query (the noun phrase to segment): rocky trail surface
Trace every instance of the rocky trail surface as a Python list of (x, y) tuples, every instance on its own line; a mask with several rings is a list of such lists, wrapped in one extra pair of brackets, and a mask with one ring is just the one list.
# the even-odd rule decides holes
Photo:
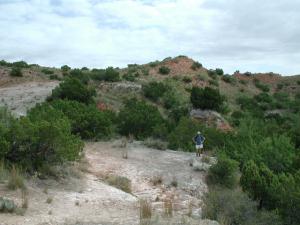
[(58, 81), (41, 81), (39, 82), (35, 81), (26, 82), (21, 84), (15, 84), (3, 87), (0, 87), (0, 107), (6, 107), (16, 116), (21, 116), (26, 114), (27, 110), (33, 107), (38, 103), (44, 102), (46, 98), (50, 95), (53, 89), (59, 84)]
[[(216, 225), (215, 221), (201, 220), (201, 209), (203, 205), (201, 198), (208, 189), (204, 181), (205, 172), (197, 171), (191, 166), (193, 155), (189, 153), (170, 151), (161, 151), (144, 147), (140, 142), (134, 142), (124, 147), (120, 147), (120, 141), (113, 142), (94, 142), (86, 143), (83, 162), (73, 165), (82, 172), (78, 176), (73, 176), (65, 181), (43, 180), (31, 178), (27, 183), (29, 205), (27, 210), (23, 216), (15, 214), (0, 214), (0, 225), (93, 225), (100, 224), (107, 225), (118, 224), (131, 225), (140, 224), (140, 199), (144, 199), (150, 202), (156, 222), (150, 224), (183, 224)], [(107, 184), (104, 179), (110, 176), (120, 176), (127, 177), (131, 182), (131, 193), (127, 193)], [(19, 205), (21, 204), (21, 191), (8, 191), (5, 185), (0, 185), (0, 195), (12, 199)], [(172, 202), (172, 217), (164, 218), (165, 202)], [(155, 184), (158, 177), (161, 181)]]

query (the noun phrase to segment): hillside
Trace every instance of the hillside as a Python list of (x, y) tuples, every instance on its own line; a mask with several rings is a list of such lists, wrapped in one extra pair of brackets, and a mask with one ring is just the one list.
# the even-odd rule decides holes
[[(197, 62), (185, 56), (180, 56), (173, 58), (167, 58), (161, 61), (157, 61), (142, 65), (132, 64), (125, 68), (117, 70), (122, 77), (122, 81), (110, 83), (97, 82), (92, 84), (97, 88), (99, 101), (104, 103), (113, 108), (119, 109), (123, 98), (133, 97), (134, 96), (139, 97), (142, 85), (154, 81), (164, 81), (173, 85), (180, 93), (183, 97), (187, 95), (192, 86), (219, 88), (220, 92), (227, 98), (230, 108), (233, 110), (238, 108), (236, 101), (237, 97), (244, 96), (252, 97), (262, 91), (254, 84), (257, 80), (270, 88), (270, 93), (274, 93), (281, 92), (288, 93), (292, 96), (300, 91), (300, 75), (294, 76), (283, 76), (272, 73), (259, 74), (244, 73), (244, 74), (237, 72), (232, 75), (217, 75), (214, 70), (205, 68), (201, 64), (197, 66)], [(29, 66), (23, 69), (23, 77), (12, 77), (8, 75), (13, 65), (2, 63), (0, 66), (0, 87), (17, 87), (17, 84), (21, 84), (33, 82), (38, 82), (49, 83), (50, 87), (56, 87), (51, 85), (50, 80), (63, 79), (63, 74), (69, 73), (60, 69), (43, 67), (36, 65)], [(158, 71), (162, 67), (170, 68), (170, 73), (163, 75)], [(81, 71), (89, 77), (94, 71), (84, 67)], [(10, 105), (4, 96), (0, 104), (3, 105), (5, 104)]]
[[(208, 69), (201, 64), (183, 55), (141, 65), (132, 64), (125, 68), (109, 67), (105, 69), (87, 68), (76, 69), (65, 65), (60, 68), (43, 67), (38, 65), (29, 65), (23, 61), (11, 63), (0, 60), (0, 224), (9, 225), (31, 224), (36, 225), (56, 224), (61, 225), (117, 224), (162, 225), (219, 225), (299, 225), (300, 162), (300, 76), (282, 76), (272, 73), (242, 73), (238, 71), (231, 75), (224, 74), (222, 68)], [(196, 156), (195, 151), (201, 152), (201, 157)], [(202, 145), (205, 149), (196, 149)]]

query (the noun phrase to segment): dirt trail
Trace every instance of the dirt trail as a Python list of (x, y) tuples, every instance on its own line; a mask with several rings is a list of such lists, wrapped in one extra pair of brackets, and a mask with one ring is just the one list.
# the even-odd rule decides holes
[[(197, 224), (216, 224), (214, 223), (200, 223), (201, 209), (202, 204), (201, 197), (207, 188), (204, 182), (204, 173), (193, 171), (189, 164), (192, 155), (188, 153), (169, 151), (161, 151), (147, 148), (136, 142), (127, 146), (128, 156), (127, 160), (122, 158), (124, 148), (119, 148), (119, 142), (110, 143), (106, 142), (86, 143), (85, 152), (85, 156), (88, 163), (84, 171), (89, 171), (82, 174), (81, 178), (72, 178), (66, 183), (62, 183), (51, 180), (42, 181), (38, 179), (32, 179), (28, 182), (29, 202), (29, 206), (24, 216), (20, 216), (15, 214), (0, 214), (0, 225), (92, 225), (97, 224), (110, 225), (114, 224), (131, 225), (139, 224), (139, 198), (146, 198), (151, 200), (155, 213), (162, 213), (164, 199), (172, 199), (174, 213), (173, 218), (177, 218), (190, 212), (192, 217), (198, 221)], [(106, 175), (111, 174), (125, 176), (131, 180), (132, 184), (132, 194), (129, 194), (106, 184), (101, 178)], [(8, 191), (5, 186), (0, 184), (0, 196), (3, 196), (14, 199), (16, 203), (21, 204), (20, 192), (16, 191)], [(154, 186), (151, 180), (156, 175), (161, 175), (163, 180), (162, 184)], [(177, 181), (177, 188), (170, 185), (173, 179)], [(53, 199), (50, 204), (46, 203), (47, 198)]]

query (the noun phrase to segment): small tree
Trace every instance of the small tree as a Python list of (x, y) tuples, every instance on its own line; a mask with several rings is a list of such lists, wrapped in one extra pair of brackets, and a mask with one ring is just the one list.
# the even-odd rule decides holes
[(218, 158), (218, 162), (210, 168), (208, 176), (209, 181), (214, 184), (217, 184), (228, 188), (232, 188), (236, 186), (238, 182), (238, 172), (239, 168), (238, 166), (238, 162), (229, 158), (225, 155), (220, 155)]
[(161, 97), (162, 97), (165, 92), (167, 91), (167, 87), (164, 83), (160, 82), (154, 82), (156, 81), (143, 85), (142, 89), (144, 96), (154, 101), (156, 101)]
[(215, 71), (217, 75), (222, 76), (224, 73), (222, 69), (218, 68), (217, 67)]
[(10, 73), (10, 76), (17, 77), (22, 77), (23, 76), (22, 71), (20, 67), (13, 67)]
[(68, 78), (52, 91), (52, 95), (47, 99), (49, 100), (60, 99), (64, 99), (73, 100), (88, 104), (94, 102), (94, 101), (93, 97), (97, 94), (96, 93), (95, 89), (93, 89), (89, 88), (82, 83), (77, 79), (73, 78)]
[(196, 70), (201, 68), (202, 66), (202, 64), (198, 62), (193, 62), (192, 67), (191, 65), (191, 69), (196, 71)]
[(158, 125), (163, 124), (163, 120), (157, 108), (144, 102), (145, 101), (140, 101), (136, 99), (132, 99), (127, 101), (124, 108), (120, 112), (118, 116), (119, 120), (119, 126), (121, 134), (126, 135), (132, 134), (138, 138), (144, 138), (152, 135), (154, 128)]
[(165, 66), (161, 66), (159, 69), (159, 73), (163, 75), (165, 75), (169, 74), (171, 70), (170, 69), (169, 67)]
[(193, 87), (191, 93), (191, 102), (195, 108), (205, 109), (209, 109), (219, 111), (221, 110), (224, 100), (224, 98), (220, 93), (218, 90), (208, 87), (204, 87), (206, 88), (202, 89), (198, 87)]
[(72, 68), (67, 65), (63, 65), (62, 67), (61, 65), (61, 70), (66, 72), (67, 71), (68, 71)]

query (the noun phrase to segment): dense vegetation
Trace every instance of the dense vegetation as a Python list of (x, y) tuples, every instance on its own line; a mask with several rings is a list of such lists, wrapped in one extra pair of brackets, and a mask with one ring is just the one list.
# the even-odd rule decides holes
[(208, 87), (204, 87), (206, 88), (202, 89), (198, 87), (193, 87), (191, 93), (191, 102), (195, 108), (208, 109), (219, 111), (221, 111), (224, 100), (224, 98), (220, 93), (218, 90)]
[[(238, 163), (241, 176), (240, 184), (244, 192), (238, 195), (243, 195), (247, 194), (258, 210), (253, 217), (261, 217), (256, 214), (262, 212), (269, 217), (277, 218), (275, 222), (278, 224), (300, 224), (299, 212), (300, 208), (300, 172), (299, 130), (299, 122), (300, 118), (298, 104), (299, 104), (297, 95), (293, 98), (284, 93), (277, 93), (272, 96), (261, 90), (264, 92), (253, 97), (242, 97), (238, 99), (241, 109), (232, 114), (233, 123), (236, 127), (236, 132), (227, 134), (224, 140), (224, 145), (218, 148), (218, 151), (222, 153), (217, 164), (211, 168), (210, 172), (209, 179), (214, 185), (232, 188), (228, 191), (235, 199), (238, 192), (235, 188), (236, 185), (228, 185), (238, 178), (237, 174), (238, 170), (233, 168), (234, 162)], [(218, 191), (213, 194), (208, 195), (207, 201), (221, 201)], [(243, 216), (238, 224), (247, 224), (248, 217)], [(283, 113), (273, 112), (269, 110), (279, 109), (284, 110)], [(262, 224), (274, 224), (271, 218)], [(216, 218), (216, 215), (211, 215), (210, 208), (208, 218)], [(251, 209), (247, 207), (246, 211)], [(275, 213), (279, 215), (270, 215)]]

